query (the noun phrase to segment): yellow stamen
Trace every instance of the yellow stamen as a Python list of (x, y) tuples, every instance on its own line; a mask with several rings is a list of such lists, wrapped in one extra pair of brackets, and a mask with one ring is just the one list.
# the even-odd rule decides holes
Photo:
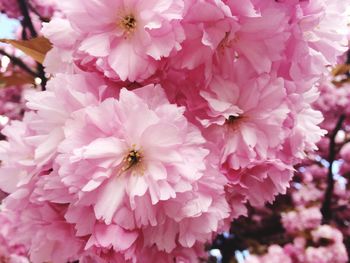
[(122, 29), (123, 29), (126, 36), (130, 35), (135, 30), (137, 25), (137, 21), (134, 15), (132, 14), (127, 14), (129, 15), (122, 16), (120, 21), (118, 23)]

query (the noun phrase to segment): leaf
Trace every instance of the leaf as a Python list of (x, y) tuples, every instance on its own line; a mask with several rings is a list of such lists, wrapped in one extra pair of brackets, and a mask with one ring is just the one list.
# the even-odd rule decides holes
[(38, 37), (28, 40), (18, 40), (4, 39), (0, 39), (0, 42), (10, 44), (15, 47), (19, 49), (27, 55), (31, 57), (36, 61), (42, 64), (48, 51), (52, 48), (52, 46), (48, 39), (44, 37)]
[(13, 73), (12, 75), (6, 76), (0, 73), (0, 88), (4, 88), (12, 86), (18, 86), (26, 84), (34, 84), (35, 82), (35, 78), (27, 74), (21, 73)]
[(348, 73), (350, 70), (350, 65), (346, 64), (339, 64), (341, 65), (336, 65), (332, 70), (331, 72), (333, 76), (343, 75), (344, 74)]

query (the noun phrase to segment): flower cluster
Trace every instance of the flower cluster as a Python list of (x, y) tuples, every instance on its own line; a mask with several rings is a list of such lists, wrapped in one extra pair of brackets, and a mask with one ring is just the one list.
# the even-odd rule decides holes
[[(325, 222), (321, 207), (324, 202), (324, 198), (327, 185), (327, 169), (319, 165), (303, 166), (302, 172), (297, 173), (292, 183), (287, 195), (279, 197), (277, 201), (273, 206), (251, 210), (249, 218), (245, 218), (247, 226), (241, 222), (233, 223), (233, 233), (237, 235), (243, 246), (247, 246), (250, 252), (243, 262), (248, 263), (282, 262), (299, 263), (329, 263), (333, 262), (342, 263), (348, 262), (348, 251), (350, 234), (348, 228), (349, 216), (347, 210), (349, 206), (348, 184), (345, 184), (340, 181), (335, 182), (331, 208), (333, 212), (332, 220), (326, 223)], [(245, 238), (250, 238), (254, 230), (257, 233), (254, 237), (256, 244), (252, 242), (245, 244)], [(263, 230), (264, 236), (259, 233)], [(240, 225), (243, 230), (239, 230)]]
[(325, 131), (318, 127), (323, 116), (310, 105), (318, 98), (317, 81), (346, 49), (346, 17), (342, 9), (343, 1), (248, 1), (243, 6), (239, 1), (193, 0), (110, 0), (78, 1), (61, 0), (57, 4), (63, 14), (44, 24), (42, 32), (54, 44), (44, 63), (51, 78), (45, 90), (26, 95), (28, 111), (22, 121), (14, 121), (2, 130), (8, 141), (0, 141), (0, 189), (9, 194), (3, 202), (5, 208), (16, 216), (17, 241), (27, 245), (31, 262), (155, 262), (194, 262), (203, 255), (204, 244), (211, 241), (215, 234), (227, 230), (232, 219), (246, 213), (246, 205), (260, 206), (273, 201), (277, 194), (286, 192), (296, 165), (316, 148), (316, 144)]
[(27, 249), (22, 243), (18, 242), (14, 236), (15, 230), (15, 223), (17, 219), (14, 214), (11, 213), (11, 211), (0, 211), (0, 221), (1, 225), (0, 234), (0, 258), (1, 262), (18, 263), (28, 263), (30, 262), (27, 257)]
[[(349, 114), (347, 109), (349, 96), (348, 73), (348, 64), (340, 64), (331, 71), (333, 76), (323, 77), (319, 83), (320, 93), (319, 99), (314, 103), (314, 107), (322, 111), (325, 117), (320, 126), (327, 130), (327, 135), (318, 143), (319, 151), (312, 153), (308, 152), (308, 157), (300, 164), (295, 166), (296, 172), (287, 194), (279, 196), (273, 205), (267, 205), (262, 208), (249, 208), (249, 217), (234, 221), (231, 230), (232, 234), (225, 240), (220, 239), (221, 243), (238, 241), (239, 245), (230, 246), (228, 250), (232, 254), (240, 251), (249, 250), (249, 255), (245, 257), (245, 262), (249, 263), (280, 262), (288, 262), (329, 263), (333, 262), (344, 263), (349, 261), (350, 236), (349, 227), (350, 218), (349, 185), (348, 179), (349, 171)], [(221, 246), (215, 241), (215, 246), (225, 253), (225, 247)]]
[(287, 244), (284, 248), (278, 245), (272, 245), (268, 248), (268, 252), (266, 254), (259, 256), (249, 256), (245, 262), (246, 263), (263, 263), (271, 262), (275, 263), (282, 262), (293, 263), (297, 262), (314, 263), (316, 262), (321, 263), (328, 263), (332, 262), (339, 263), (343, 263), (348, 262), (348, 258), (344, 244), (343, 245), (342, 235), (340, 231), (328, 225), (322, 225), (311, 232), (310, 241), (313, 245), (308, 244), (304, 237), (297, 237), (292, 244)]

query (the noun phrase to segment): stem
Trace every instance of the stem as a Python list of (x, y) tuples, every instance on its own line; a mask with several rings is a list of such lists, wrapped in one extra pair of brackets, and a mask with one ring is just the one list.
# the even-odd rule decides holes
[(321, 210), (323, 217), (323, 223), (327, 223), (331, 220), (332, 216), (331, 204), (334, 187), (334, 183), (333, 172), (332, 170), (334, 161), (337, 153), (336, 148), (336, 144), (335, 139), (337, 134), (341, 128), (346, 116), (343, 113), (339, 118), (337, 123), (330, 137), (329, 154), (328, 161), (329, 163), (327, 179), (327, 188), (325, 194), (324, 199)]
[(40, 80), (41, 78), (41, 86), (43, 91), (46, 90), (47, 78), (46, 79), (44, 68), (42, 64), (38, 63), (37, 64), (38, 73)]
[(347, 59), (345, 63), (346, 64), (350, 64), (350, 48), (347, 53)]
[(32, 37), (37, 37), (38, 35), (35, 29), (31, 20), (30, 15), (28, 9), (28, 5), (26, 1), (27, 0), (18, 0), (18, 3), (23, 16), (23, 22), (24, 26), (23, 30), (25, 30), (25, 26), (26, 28), (27, 26), (30, 31)]
[(42, 16), (41, 15), (30, 3), (28, 3), (29, 9), (30, 11), (37, 15), (42, 22), (48, 22), (51, 20), (48, 18), (46, 18)]
[[(38, 36), (38, 35), (33, 25), (29, 12), (29, 5), (26, 0), (17, 0), (21, 11), (23, 16), (23, 21), (22, 19), (21, 23), (23, 27), (23, 31), (22, 36), (24, 40), (28, 39), (27, 35), (26, 34), (26, 28), (28, 28), (30, 32), (31, 36), (31, 38), (34, 38)], [(46, 86), (47, 80), (43, 66), (39, 63), (37, 63), (37, 72), (39, 72), (35, 75), (42, 79), (41, 80), (41, 84), (42, 90), (46, 90)]]
[(9, 54), (5, 51), (1, 49), (0, 50), (0, 54), (6, 56), (10, 59), (13, 64), (19, 67), (29, 74), (33, 76), (34, 77), (39, 77), (38, 73), (37, 73), (34, 71), (28, 66), (20, 59), (17, 57), (13, 56)]

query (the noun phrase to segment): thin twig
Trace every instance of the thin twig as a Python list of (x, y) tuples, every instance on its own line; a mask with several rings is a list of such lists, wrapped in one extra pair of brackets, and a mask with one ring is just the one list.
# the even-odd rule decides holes
[(15, 56), (9, 54), (5, 51), (1, 49), (0, 50), (0, 54), (6, 56), (11, 60), (12, 64), (13, 64), (19, 67), (29, 74), (33, 76), (34, 77), (39, 77), (38, 73), (37, 73), (34, 71), (28, 66), (19, 58)]
[(334, 180), (333, 173), (332, 168), (333, 170), (333, 164), (337, 153), (336, 148), (336, 141), (335, 143), (336, 136), (339, 131), (342, 127), (342, 125), (346, 117), (343, 113), (339, 118), (335, 127), (330, 137), (329, 152), (328, 161), (329, 163), (327, 179), (327, 187), (322, 205), (321, 210), (323, 217), (323, 223), (329, 223), (332, 217), (332, 213), (331, 206), (332, 199), (334, 187)]
[[(21, 11), (23, 16), (22, 24), (24, 33), (27, 27), (28, 28), (30, 32), (32, 38), (34, 38), (38, 36), (31, 19), (29, 12), (29, 6), (27, 2), (27, 0), (17, 0)], [(41, 84), (42, 90), (46, 90), (47, 77), (46, 79), (45, 72), (43, 66), (39, 63), (37, 63), (37, 70), (38, 74), (37, 75), (41, 80)], [(27, 38), (26, 34), (22, 34), (23, 38), (25, 39)]]
[[(25, 27), (29, 27), (28, 28), (30, 31), (32, 37), (37, 37), (38, 35), (31, 20), (29, 12), (28, 5), (26, 1), (27, 0), (18, 0), (18, 2), (21, 12), (23, 16), (23, 22)], [(23, 28), (24, 30), (26, 29), (24, 28)]]
[(42, 22), (49, 22), (50, 20), (51, 19), (42, 16), (30, 3), (28, 3), (29, 9), (30, 11), (37, 15)]

